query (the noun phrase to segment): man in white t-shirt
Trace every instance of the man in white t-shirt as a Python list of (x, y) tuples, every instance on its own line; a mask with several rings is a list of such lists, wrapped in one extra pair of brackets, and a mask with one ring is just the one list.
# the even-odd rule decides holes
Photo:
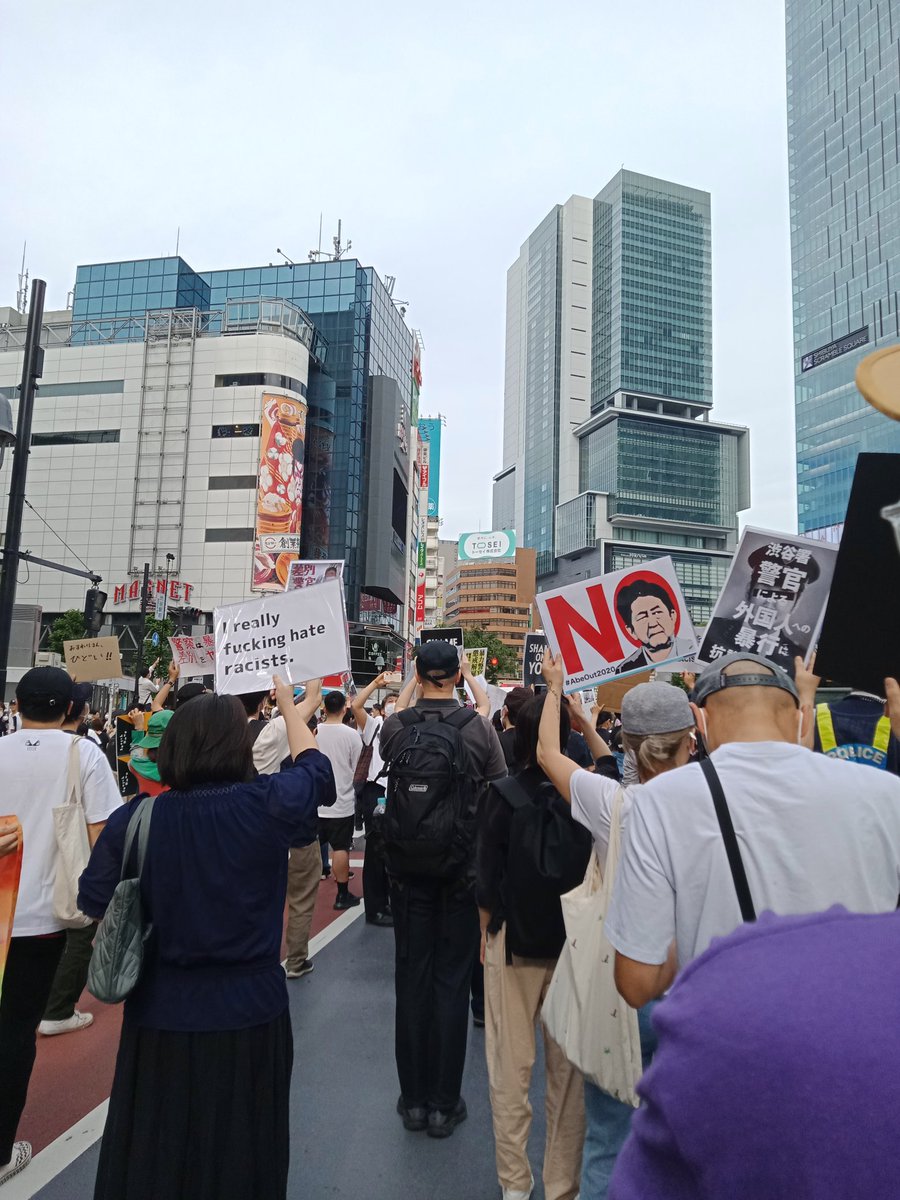
[[(812, 913), (840, 904), (853, 912), (876, 913), (894, 910), (900, 893), (900, 778), (815, 754), (798, 744), (812, 715), (786, 673), (762, 657), (738, 652), (717, 660), (699, 675), (692, 707), (726, 797), (756, 914), (769, 909), (782, 916)], [(701, 954), (715, 937), (727, 935), (741, 924), (741, 910), (710, 791), (699, 764), (691, 764), (630, 790), (631, 812), (605, 930), (616, 951), (616, 982), (625, 1000), (637, 1007), (664, 993), (680, 968)]]
[(319, 808), (319, 839), (322, 844), (330, 844), (332, 851), (332, 868), (337, 887), (337, 895), (333, 908), (339, 911), (360, 905), (360, 897), (349, 891), (350, 851), (352, 847), (356, 800), (354, 781), (356, 766), (362, 750), (362, 740), (356, 729), (343, 723), (347, 708), (346, 697), (340, 691), (331, 691), (325, 696), (324, 705), (326, 716), (316, 733), (318, 749), (328, 757), (333, 769), (337, 797), (333, 805)]
[(0, 1184), (26, 1167), (31, 1155), (30, 1144), (13, 1140), (25, 1102), (35, 1054), (35, 1037), (65, 943), (63, 925), (53, 914), (53, 893), (58, 857), (52, 809), (66, 802), (70, 749), (78, 754), (88, 838), (92, 846), (109, 816), (121, 803), (114, 776), (100, 748), (86, 740), (74, 741), (62, 728), (72, 701), (73, 683), (67, 672), (50, 666), (28, 670), (16, 688), (23, 729), (0, 741), (0, 802), (5, 812), (14, 814), (22, 824), (24, 853), (17, 904), (0, 1002)]

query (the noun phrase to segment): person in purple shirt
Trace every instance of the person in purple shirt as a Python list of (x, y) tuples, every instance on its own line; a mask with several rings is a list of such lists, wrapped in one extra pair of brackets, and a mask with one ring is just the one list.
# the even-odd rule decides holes
[(714, 943), (680, 973), (668, 997), (657, 1006), (653, 1020), (660, 1039), (657, 1054), (638, 1087), (644, 1102), (632, 1120), (631, 1134), (619, 1156), (611, 1183), (610, 1200), (889, 1200), (900, 1196), (900, 1139), (897, 1135), (898, 1077), (900, 1073), (900, 914), (854, 915), (837, 906), (821, 914), (780, 918), (768, 913)]
[[(96, 1200), (285, 1200), (289, 1159), (289, 1091), (293, 1051), (285, 974), (280, 958), (290, 845), (316, 836), (317, 807), (335, 797), (334, 773), (306, 724), (311, 713), (293, 704), (293, 689), (276, 679), (276, 696), (285, 724), (293, 766), (274, 775), (255, 776), (250, 729), (243, 706), (234, 696), (202, 695), (176, 711), (162, 737), (157, 757), (160, 779), (169, 788), (155, 798), (140, 889), (145, 919), (151, 927), (140, 981), (125, 1002), (123, 1026), (98, 1169)], [(130, 805), (109, 819), (80, 881), (78, 908), (95, 919), (102, 918), (120, 877)]]

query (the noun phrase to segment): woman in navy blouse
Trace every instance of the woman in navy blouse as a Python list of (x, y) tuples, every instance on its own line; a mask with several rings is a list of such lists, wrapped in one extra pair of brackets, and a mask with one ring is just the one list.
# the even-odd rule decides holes
[[(247, 716), (236, 697), (207, 694), (196, 698), (173, 714), (156, 759), (165, 790), (155, 801), (140, 888), (148, 922), (152, 923), (141, 979), (125, 1003), (122, 1033), (95, 1189), (96, 1200), (285, 1200), (289, 1161), (289, 1091), (293, 1050), (285, 975), (280, 963), (289, 846), (317, 835), (317, 807), (334, 801), (334, 779), (329, 761), (318, 749), (306, 722), (318, 703), (321, 688), (310, 687), (302, 705), (294, 707), (292, 689), (276, 678), (276, 697), (286, 724), (293, 768), (256, 778)], [(80, 882), (79, 907), (92, 918), (102, 918), (120, 876), (129, 805), (108, 820)]]

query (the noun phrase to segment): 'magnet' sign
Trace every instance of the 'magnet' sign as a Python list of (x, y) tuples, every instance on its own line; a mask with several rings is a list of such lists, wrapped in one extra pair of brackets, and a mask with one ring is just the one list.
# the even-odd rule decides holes
[[(167, 595), (170, 600), (177, 603), (190, 603), (194, 585), (175, 579), (167, 579), (163, 576), (149, 582), (150, 591), (156, 595)], [(112, 602), (117, 605), (140, 600), (141, 590), (141, 581), (138, 577), (129, 582), (118, 585), (114, 585)]]

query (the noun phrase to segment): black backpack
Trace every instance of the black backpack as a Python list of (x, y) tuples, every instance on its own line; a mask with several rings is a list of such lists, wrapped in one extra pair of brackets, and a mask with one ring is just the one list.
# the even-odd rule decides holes
[(505, 880), (502, 890), (503, 907), (506, 915), (506, 953), (531, 958), (556, 958), (562, 949), (566, 935), (559, 897), (582, 882), (591, 854), (593, 842), (590, 832), (572, 817), (569, 806), (549, 782), (540, 783), (532, 796), (515, 776), (493, 781), (492, 786), (512, 809)]
[(473, 857), (480, 787), (461, 731), (478, 715), (473, 710), (460, 707), (445, 714), (412, 707), (397, 714), (402, 727), (393, 740), (387, 775), (386, 807), (383, 828), (387, 870), (398, 877), (417, 876), (449, 881), (461, 877)]

